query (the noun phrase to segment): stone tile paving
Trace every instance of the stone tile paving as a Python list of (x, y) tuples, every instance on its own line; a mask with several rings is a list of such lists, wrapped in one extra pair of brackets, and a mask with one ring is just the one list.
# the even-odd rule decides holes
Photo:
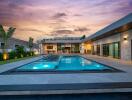
[[(54, 85), (58, 85), (58, 87), (62, 85), (67, 84), (87, 84), (94, 83), (92, 84), (99, 83), (116, 83), (123, 82), (128, 83), (126, 82), (132, 83), (132, 67), (131, 63), (126, 63), (121, 62), (120, 64), (120, 60), (116, 60), (107, 58), (99, 57), (89, 55), (85, 55), (83, 56), (89, 58), (87, 59), (92, 59), (96, 61), (98, 61), (104, 64), (109, 65), (115, 68), (120, 69), (126, 72), (108, 73), (77, 73), (71, 74), (73, 73), (67, 74), (25, 74), (7, 75), (0, 75), (0, 86), (11, 85), (40, 85), (38, 84), (45, 85), (51, 84)], [(10, 69), (15, 68), (25, 63), (28, 63), (36, 60), (41, 58), (43, 57), (37, 57), (35, 58), (26, 60), (17, 62), (14, 63), (1, 66), (0, 67), (0, 72), (3, 72)], [(129, 90), (130, 88), (132, 92), (132, 90), (130, 87)], [(7, 67), (11, 66), (10, 67), (10, 68)]]

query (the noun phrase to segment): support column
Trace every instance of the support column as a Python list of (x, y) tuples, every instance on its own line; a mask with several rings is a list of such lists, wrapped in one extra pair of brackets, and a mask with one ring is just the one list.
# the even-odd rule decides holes
[(103, 47), (101, 43), (100, 46), (100, 56), (103, 56)]
[(120, 41), (121, 45), (121, 59), (124, 60), (131, 61), (131, 54), (132, 56), (131, 52), (132, 54), (131, 50), (131, 46), (132, 34), (132, 30), (131, 30), (121, 33), (121, 43)]
[(80, 53), (84, 54), (84, 43), (83, 43), (81, 44), (80, 45)]

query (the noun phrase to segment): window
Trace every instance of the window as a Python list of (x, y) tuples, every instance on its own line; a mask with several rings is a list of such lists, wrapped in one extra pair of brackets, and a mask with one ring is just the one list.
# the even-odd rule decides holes
[(114, 43), (103, 44), (103, 56), (110, 56), (114, 58), (120, 58), (120, 42), (112, 42)]
[(53, 49), (53, 46), (47, 46), (47, 49)]
[(113, 42), (114, 52), (114, 58), (120, 58), (120, 42), (115, 42), (114, 44)]
[(4, 49), (4, 47), (5, 43), (1, 43), (1, 48)]
[(79, 44), (74, 44), (74, 53), (79, 53), (80, 52), (79, 48)]
[(100, 55), (100, 45), (97, 45), (97, 55)]
[(61, 44), (57, 44), (57, 51), (60, 51), (61, 49)]
[(109, 44), (103, 44), (103, 56), (109, 56)]
[(109, 43), (109, 55), (110, 57), (114, 57), (114, 47), (112, 42), (110, 45)]
[(15, 45), (15, 49), (16, 48), (20, 45)]

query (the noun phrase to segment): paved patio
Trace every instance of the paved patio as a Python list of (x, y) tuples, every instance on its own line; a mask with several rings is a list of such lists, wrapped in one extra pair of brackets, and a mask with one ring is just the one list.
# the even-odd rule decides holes
[(131, 71), (132, 67), (132, 61), (126, 61), (118, 59), (111, 58), (109, 57), (105, 57), (94, 55), (82, 55), (83, 57), (96, 61), (109, 66), (122, 70), (127, 72), (128, 74), (129, 71), (132, 72), (132, 69)]
[[(113, 59), (111, 58), (106, 58), (90, 55), (82, 55), (82, 56), (96, 61), (113, 67), (124, 71), (125, 72), (109, 73), (79, 73), (59, 74), (25, 74), (5, 75), (0, 75), (0, 95), (19, 95), (26, 94), (24, 95), (39, 94), (61, 94), (80, 93), (98, 93), (121, 92), (132, 92), (132, 77), (131, 79), (132, 73), (132, 63)], [(13, 68), (15, 68), (19, 66), (42, 58), (42, 56), (38, 57), (37, 57), (30, 59), (13, 63), (0, 66), (0, 73), (7, 71)]]

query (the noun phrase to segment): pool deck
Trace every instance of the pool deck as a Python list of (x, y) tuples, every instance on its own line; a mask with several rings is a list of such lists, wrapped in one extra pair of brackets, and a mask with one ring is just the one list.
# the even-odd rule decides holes
[(13, 63), (2, 65), (0, 65), (0, 90), (0, 95), (24, 95), (43, 94), (61, 94), (86, 93), (101, 93), (120, 92), (132, 92), (132, 62), (123, 61), (115, 59), (103, 57), (96, 56), (90, 55), (82, 55), (82, 56), (95, 61), (99, 62), (103, 64), (108, 65), (121, 70), (125, 72), (107, 73), (76, 73), (58, 74), (60, 73), (52, 74), (18, 74), (2, 75), (1, 73), (2, 73), (11, 69), (16, 68), (24, 64), (26, 64), (37, 60), (42, 58), (42, 56), (37, 57), (28, 59), (26, 60), (20, 61)]

